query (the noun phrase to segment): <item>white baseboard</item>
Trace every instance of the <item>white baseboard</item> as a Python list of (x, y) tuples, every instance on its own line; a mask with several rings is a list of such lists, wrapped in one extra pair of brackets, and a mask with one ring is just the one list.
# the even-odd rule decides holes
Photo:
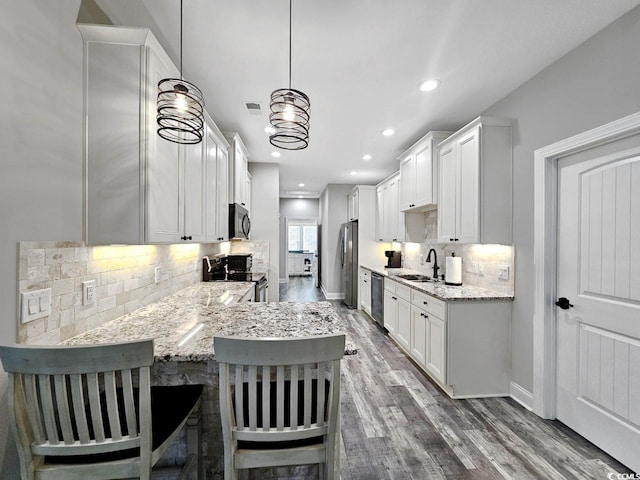
[(513, 399), (529, 411), (533, 411), (533, 394), (518, 384), (514, 382), (510, 382), (510, 395), (512, 399)]
[(321, 289), (324, 295), (327, 300), (339, 300), (344, 299), (344, 294), (339, 292), (337, 293), (330, 293), (326, 291), (324, 284), (321, 284)]

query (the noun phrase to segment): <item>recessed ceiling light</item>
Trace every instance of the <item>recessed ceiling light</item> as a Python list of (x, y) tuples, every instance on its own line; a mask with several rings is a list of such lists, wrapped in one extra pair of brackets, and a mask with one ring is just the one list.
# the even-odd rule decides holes
[(264, 130), (267, 134), (271, 135), (275, 133), (276, 132), (275, 128), (271, 126), (266, 126)]
[(353, 176), (356, 175), (357, 175), (357, 171), (350, 171), (349, 174)]
[(271, 153), (272, 157), (277, 158), (281, 157), (281, 153), (277, 151), (275, 151)]
[(299, 187), (303, 187), (306, 185), (303, 183), (299, 183), (298, 185)]
[(302, 195), (298, 195), (298, 198), (301, 199), (304, 197)]
[(439, 87), (440, 83), (440, 81), (436, 79), (430, 79), (423, 82), (419, 85), (419, 89), (426, 92), (434, 90)]
[(389, 136), (394, 135), (395, 131), (391, 128), (388, 128), (382, 131), (382, 135), (387, 136)]
[(373, 157), (369, 154), (364, 154), (366, 155), (363, 155), (362, 159), (366, 161), (373, 159), (371, 158)]

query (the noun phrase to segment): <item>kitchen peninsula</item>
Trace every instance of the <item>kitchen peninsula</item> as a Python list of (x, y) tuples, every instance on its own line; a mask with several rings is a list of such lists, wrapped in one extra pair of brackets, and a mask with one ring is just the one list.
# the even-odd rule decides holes
[[(62, 342), (67, 345), (112, 343), (153, 337), (155, 360), (152, 370), (152, 384), (157, 385), (205, 384), (203, 393), (204, 417), (202, 424), (202, 437), (205, 448), (203, 461), (208, 475), (220, 475), (223, 470), (223, 450), (218, 403), (218, 364), (215, 358), (213, 339), (215, 335), (250, 337), (301, 337), (345, 332), (342, 321), (330, 302), (287, 303), (269, 303), (242, 301), (255, 289), (252, 282), (198, 282), (156, 302), (143, 307)], [(169, 467), (186, 461), (181, 455), (182, 448), (172, 449), (174, 456), (161, 459), (160, 467)], [(345, 355), (357, 354), (357, 347), (346, 337)]]

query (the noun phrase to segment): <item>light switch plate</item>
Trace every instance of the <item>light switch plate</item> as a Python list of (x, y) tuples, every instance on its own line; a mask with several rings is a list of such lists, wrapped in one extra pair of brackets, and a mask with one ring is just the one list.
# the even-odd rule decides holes
[(21, 322), (26, 323), (44, 317), (49, 316), (51, 312), (51, 288), (36, 290), (21, 293)]
[(162, 275), (162, 267), (158, 266), (156, 266), (155, 269), (155, 284), (157, 284), (161, 281)]
[(498, 279), (501, 280), (509, 280), (510, 274), (510, 266), (508, 265), (500, 265), (498, 271)]

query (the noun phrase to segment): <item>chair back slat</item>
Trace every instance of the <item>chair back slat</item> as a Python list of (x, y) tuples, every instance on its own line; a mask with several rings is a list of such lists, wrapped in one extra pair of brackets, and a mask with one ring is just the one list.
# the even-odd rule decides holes
[[(22, 387), (24, 391), (26, 402), (26, 410), (36, 443), (41, 443), (45, 441), (44, 431), (44, 427), (40, 413), (40, 403), (38, 397), (36, 384), (37, 382), (37, 376), (32, 374), (27, 374), (22, 376)], [(20, 376), (18, 373), (15, 378), (20, 382)]]
[[(285, 391), (285, 366), (277, 366), (276, 373), (276, 399), (284, 399)], [(284, 419), (285, 405), (283, 401), (278, 401), (276, 407), (276, 427), (278, 431), (282, 431), (284, 428)]]
[(78, 374), (71, 374), (69, 378), (71, 389), (74, 416), (78, 434), (78, 438), (81, 444), (88, 444), (91, 440), (88, 427), (87, 417), (87, 413), (85, 409), (85, 402), (84, 389), (82, 379), (82, 375)]
[(104, 372), (104, 391), (108, 415), (108, 421), (112, 439), (117, 441), (122, 439), (122, 435), (118, 405), (116, 385), (116, 380), (115, 371)]
[(105, 442), (105, 433), (102, 412), (100, 393), (100, 383), (97, 373), (89, 373), (87, 376), (87, 387), (92, 426), (94, 431), (94, 437), (97, 442)]
[(326, 370), (327, 366), (327, 362), (321, 362), (318, 364), (317, 391), (316, 401), (317, 409), (317, 413), (316, 422), (318, 426), (323, 426), (325, 422), (324, 418), (325, 406), (325, 379), (329, 380)]
[[(298, 388), (290, 388), (290, 428), (294, 430), (298, 428)], [(299, 369), (298, 365), (292, 365), (290, 368), (290, 383), (292, 387), (298, 385), (299, 373)]]
[(133, 386), (133, 382), (131, 373), (131, 369), (125, 369), (121, 371), (121, 379), (127, 427), (127, 432), (130, 437), (134, 437), (138, 435), (137, 423), (134, 398)]
[(312, 409), (312, 369), (310, 364), (305, 364), (304, 367), (304, 428), (310, 428), (311, 423)]
[(250, 365), (248, 371), (248, 384), (249, 406), (249, 430), (257, 430), (257, 367), (254, 365)]
[(38, 375), (38, 389), (40, 401), (40, 406), (44, 421), (47, 442), (54, 445), (59, 444), (59, 439), (55, 416), (55, 409), (51, 386), (51, 380), (49, 375)]
[(68, 445), (73, 444), (75, 440), (74, 438), (70, 408), (70, 404), (67, 391), (67, 385), (66, 376), (62, 375), (54, 375), (54, 390), (55, 394), (58, 418), (63, 442)]
[(243, 365), (236, 365), (234, 378), (236, 379), (235, 384), (235, 404), (234, 406), (235, 410), (236, 428), (239, 430), (243, 430), (245, 426), (244, 422), (243, 407), (244, 398), (243, 383)]
[(262, 366), (262, 375), (261, 379), (262, 387), (262, 427), (263, 431), (269, 431), (270, 427), (271, 414), (270, 405), (270, 386), (271, 388), (270, 379), (271, 378), (270, 371), (270, 366)]

